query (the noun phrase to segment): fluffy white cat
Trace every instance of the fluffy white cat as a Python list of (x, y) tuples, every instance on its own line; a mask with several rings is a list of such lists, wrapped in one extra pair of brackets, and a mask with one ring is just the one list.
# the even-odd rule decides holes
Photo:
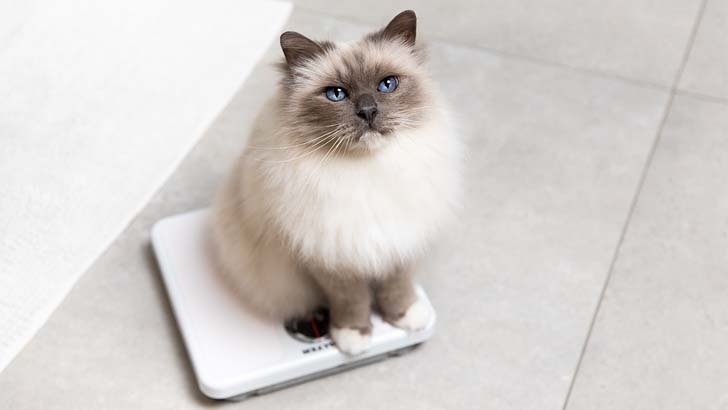
[(424, 65), (422, 50), (415, 45), (416, 15), (410, 10), (397, 15), (385, 28), (353, 43), (316, 42), (291, 31), (280, 36), (285, 62), (281, 64), (282, 78), (279, 90), (258, 116), (248, 145), (225, 184), (215, 204), (214, 238), (220, 269), (239, 290), (243, 299), (254, 309), (278, 321), (306, 315), (322, 305), (331, 311), (331, 335), (340, 350), (354, 355), (367, 349), (371, 327), (370, 310), (373, 301), (388, 322), (413, 331), (426, 325), (429, 313), (418, 304), (409, 274), (414, 263), (431, 246), (438, 232), (452, 220), (461, 198), (462, 144)]

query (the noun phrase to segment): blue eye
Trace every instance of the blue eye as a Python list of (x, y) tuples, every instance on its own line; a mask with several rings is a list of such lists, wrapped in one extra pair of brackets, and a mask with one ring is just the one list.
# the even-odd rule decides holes
[(347, 95), (346, 90), (340, 87), (327, 87), (325, 91), (325, 94), (328, 99), (332, 101), (337, 102), (342, 100), (346, 98)]
[(398, 85), (398, 81), (397, 77), (393, 76), (388, 76), (381, 80), (378, 86), (378, 91), (385, 93), (391, 93), (396, 89)]

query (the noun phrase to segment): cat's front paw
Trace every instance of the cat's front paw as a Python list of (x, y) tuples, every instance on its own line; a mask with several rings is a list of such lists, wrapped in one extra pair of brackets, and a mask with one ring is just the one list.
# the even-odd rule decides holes
[(368, 350), (371, 343), (371, 330), (362, 330), (354, 328), (337, 328), (335, 327), (331, 329), (331, 337), (341, 352), (351, 355), (358, 355)]
[(410, 306), (402, 317), (392, 322), (394, 326), (410, 331), (415, 331), (424, 329), (431, 320), (432, 313), (425, 303), (419, 300)]

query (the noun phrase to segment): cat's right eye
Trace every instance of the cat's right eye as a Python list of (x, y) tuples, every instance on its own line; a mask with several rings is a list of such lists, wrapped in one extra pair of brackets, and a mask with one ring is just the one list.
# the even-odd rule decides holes
[(332, 101), (337, 102), (342, 100), (346, 98), (347, 95), (346, 90), (340, 87), (327, 87), (325, 91), (325, 94), (328, 99)]

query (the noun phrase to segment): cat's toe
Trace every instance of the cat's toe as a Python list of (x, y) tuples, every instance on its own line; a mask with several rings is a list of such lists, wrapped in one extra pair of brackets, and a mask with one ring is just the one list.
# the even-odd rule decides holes
[(403, 316), (392, 323), (394, 326), (410, 331), (417, 331), (425, 328), (430, 321), (432, 313), (426, 304), (419, 300), (418, 300), (409, 307)]
[(371, 341), (371, 332), (368, 332), (353, 328), (331, 328), (331, 336), (337, 347), (343, 352), (350, 355), (358, 355), (364, 352), (369, 348)]

